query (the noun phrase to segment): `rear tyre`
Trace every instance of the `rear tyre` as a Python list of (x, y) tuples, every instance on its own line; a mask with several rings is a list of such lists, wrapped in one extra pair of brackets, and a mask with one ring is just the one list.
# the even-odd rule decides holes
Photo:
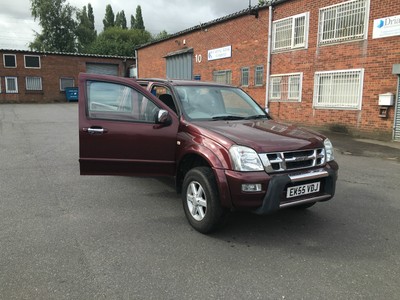
[(226, 215), (226, 210), (221, 207), (218, 190), (214, 174), (209, 167), (196, 167), (187, 173), (184, 179), (182, 191), (182, 199), (184, 211), (189, 223), (193, 228), (202, 233), (209, 233), (219, 228), (222, 224)]

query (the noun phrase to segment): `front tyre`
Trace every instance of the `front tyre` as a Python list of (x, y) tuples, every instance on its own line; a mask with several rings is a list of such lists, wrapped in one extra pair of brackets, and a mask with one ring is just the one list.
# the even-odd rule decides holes
[(215, 179), (214, 174), (210, 168), (206, 167), (197, 167), (190, 170), (186, 175), (184, 179), (182, 191), (182, 198), (185, 214), (189, 222), (193, 228), (202, 233), (209, 233), (217, 229), (223, 222), (226, 212), (221, 206), (220, 203), (217, 185)]

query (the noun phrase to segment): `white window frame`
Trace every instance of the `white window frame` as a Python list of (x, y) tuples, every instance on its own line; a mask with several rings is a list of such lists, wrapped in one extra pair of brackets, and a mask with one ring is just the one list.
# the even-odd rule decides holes
[[(288, 102), (301, 102), (302, 93), (302, 89), (303, 73), (299, 71), (299, 73), (275, 74), (270, 76), (269, 98), (271, 101)], [(298, 87), (297, 91), (293, 90), (293, 86), (292, 82), (294, 78), (298, 79), (298, 82), (295, 83)], [(297, 93), (297, 96), (293, 96), (294, 93)]]
[[(333, 5), (322, 8), (320, 8), (319, 13), (318, 40), (318, 44), (321, 45), (336, 43), (349, 42), (359, 40), (367, 39), (368, 35), (369, 9), (370, 11), (370, 0), (352, 0)], [(352, 12), (360, 8), (358, 6), (352, 10), (348, 10), (349, 15), (345, 15), (345, 13), (339, 10), (344, 9), (348, 6), (355, 5), (359, 2), (360, 3), (364, 3), (364, 21), (362, 31), (362, 33), (350, 33), (344, 36), (342, 31), (346, 30), (351, 31), (357, 30), (354, 25), (352, 29), (346, 29), (348, 27), (340, 28), (340, 15), (338, 18), (338, 13), (341, 14), (341, 18), (343, 22), (357, 22), (357, 17), (349, 21)], [(328, 33), (325, 27), (328, 27), (326, 20), (325, 20), (329, 13), (335, 15), (335, 18), (332, 18), (332, 24), (329, 25), (335, 29), (331, 32), (333, 36), (324, 38), (324, 35)], [(360, 24), (357, 26), (361, 26)]]
[(217, 71), (213, 71), (213, 81), (220, 83), (227, 84), (231, 84), (232, 82), (232, 71), (230, 70), (219, 70)]
[[(255, 67), (254, 74), (254, 85), (257, 86), (262, 86), (264, 82), (264, 66), (262, 65), (258, 65)], [(258, 81), (258, 74), (262, 74), (260, 76), (261, 82)]]
[[(6, 93), (8, 93), (13, 94), (18, 93), (18, 81), (17, 77), (13, 77), (9, 76), (11, 77), (5, 77), (5, 81)], [(8, 84), (8, 80), (12, 80), (14, 81), (15, 89), (10, 89)]]
[(270, 94), (270, 99), (273, 100), (280, 100), (281, 96), (281, 77), (272, 77), (271, 75)]
[[(250, 68), (248, 67), (242, 67), (241, 70), (241, 86), (248, 87), (250, 82)], [(245, 73), (247, 73), (246, 75), (245, 77)], [(247, 75), (247, 79), (246, 77)]]
[[(16, 55), (14, 54), (9, 54), (5, 53), (4, 55), (3, 53), (3, 64), (4, 68), (17, 68), (17, 62)], [(6, 66), (6, 61), (5, 57), (8, 56), (13, 56), (15, 61), (15, 66)]]
[[(42, 91), (42, 78), (37, 76), (27, 76), (25, 79), (26, 86), (26, 90), (29, 91)], [(33, 87), (29, 86), (34, 82), (29, 82), (29, 80), (36, 80), (38, 81), (33, 84)]]
[[(301, 76), (290, 76), (288, 79), (288, 100), (293, 100), (298, 101), (299, 98), (300, 100), (301, 90)], [(297, 80), (297, 82), (294, 82), (294, 84), (299, 87), (296, 89), (293, 88), (293, 81), (296, 80)]]
[[(316, 72), (314, 78), (314, 85), (313, 106), (314, 108), (347, 110), (361, 110), (362, 104), (363, 85), (364, 79), (364, 69), (349, 69), (347, 70), (340, 70)], [(352, 82), (351, 79), (358, 75), (357, 81)], [(326, 79), (327, 85), (322, 84), (322, 79)], [(325, 94), (320, 93), (322, 89), (326, 89)], [(339, 83), (344, 83), (341, 85), (337, 84)], [(354, 87), (351, 86), (352, 83)]]
[[(272, 37), (273, 35), (272, 46), (272, 50), (273, 52), (293, 50), (296, 49), (308, 49), (308, 42), (309, 20), (309, 12), (296, 15), (275, 21), (273, 22)], [(285, 23), (288, 23), (287, 27), (290, 27), (290, 36), (286, 38), (290, 41), (290, 45), (280, 47), (276, 47), (277, 35), (277, 27)], [(296, 20), (302, 19), (300, 18), (304, 18), (304, 29), (303, 33), (304, 35), (304, 39), (302, 43), (296, 43)]]
[[(30, 69), (41, 69), (41, 60), (39, 55), (24, 55), (24, 67)], [(37, 67), (31, 67), (27, 66), (26, 62), (26, 58), (29, 57), (37, 57), (39, 61), (39, 66)]]
[[(74, 78), (68, 77), (60, 77), (60, 91), (65, 91), (65, 88), (68, 87), (75, 87), (75, 83)], [(67, 86), (63, 86), (63, 80), (70, 80), (72, 81), (72, 85)]]

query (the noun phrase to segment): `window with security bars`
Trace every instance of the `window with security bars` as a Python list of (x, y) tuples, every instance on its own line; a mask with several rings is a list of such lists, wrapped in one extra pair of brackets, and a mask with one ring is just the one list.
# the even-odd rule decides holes
[(273, 22), (273, 51), (277, 51), (294, 49), (299, 48), (306, 48), (307, 46), (308, 25), (309, 13), (304, 13), (298, 15), (287, 18)]
[(249, 68), (247, 67), (245, 67), (241, 69), (241, 86), (249, 86)]
[(18, 84), (17, 77), (5, 77), (6, 94), (7, 93), (18, 93)]
[(271, 101), (275, 100), (276, 101), (301, 101), (302, 77), (302, 73), (293, 73), (291, 74), (272, 75), (270, 81), (270, 86), (269, 97)]
[(70, 87), (74, 87), (74, 79), (72, 78), (60, 78), (60, 91), (65, 91), (65, 88)]
[(326, 44), (361, 39), (365, 39), (367, 35), (369, 0), (353, 0), (328, 7), (320, 9), (319, 20), (319, 44)]
[(255, 71), (255, 86), (261, 86), (263, 85), (264, 67), (262, 66), (256, 66)]
[(225, 70), (223, 71), (214, 71), (213, 74), (213, 81), (214, 81), (218, 83), (227, 84), (231, 84), (232, 80), (232, 74), (231, 70)]
[(354, 69), (352, 70), (322, 72), (315, 73), (314, 88), (314, 96), (313, 103), (315, 108), (328, 108), (351, 109), (361, 109), (363, 78), (364, 69)]
[(31, 91), (41, 91), (42, 89), (42, 78), (40, 77), (26, 77), (26, 90)]

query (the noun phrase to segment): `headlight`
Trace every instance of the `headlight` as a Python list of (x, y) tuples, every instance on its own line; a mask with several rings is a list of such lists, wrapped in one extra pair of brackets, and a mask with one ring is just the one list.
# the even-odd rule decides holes
[(229, 150), (234, 170), (239, 171), (263, 171), (264, 169), (260, 158), (256, 152), (252, 149), (247, 147), (234, 145)]
[(329, 139), (325, 139), (324, 142), (326, 157), (326, 162), (328, 162), (334, 160), (334, 151), (333, 146), (330, 140)]

